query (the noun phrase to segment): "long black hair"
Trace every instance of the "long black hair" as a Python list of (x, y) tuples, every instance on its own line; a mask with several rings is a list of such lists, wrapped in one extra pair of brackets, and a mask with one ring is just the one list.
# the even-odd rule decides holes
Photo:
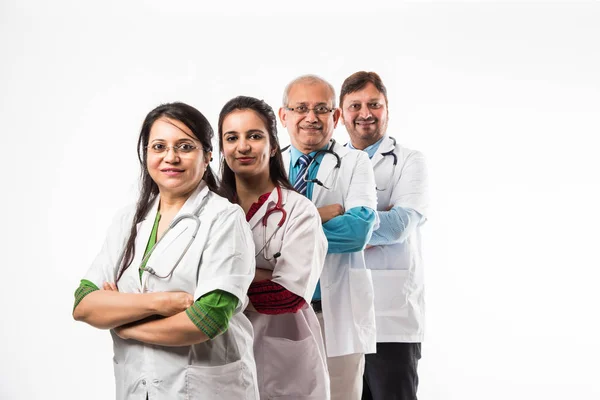
[[(117, 277), (117, 282), (135, 257), (135, 242), (137, 234), (136, 225), (142, 221), (148, 212), (151, 205), (159, 193), (158, 187), (148, 172), (147, 163), (147, 149), (151, 128), (158, 119), (164, 117), (181, 122), (190, 129), (194, 136), (201, 142), (206, 158), (212, 150), (212, 140), (214, 132), (210, 124), (203, 114), (192, 106), (179, 102), (160, 105), (148, 113), (142, 125), (137, 144), (138, 150), (138, 157), (141, 168), (141, 191), (137, 203), (136, 210), (121, 265), (119, 267), (120, 272)], [(217, 181), (211, 168), (208, 164), (203, 179), (210, 190), (219, 193)]]
[[(218, 125), (219, 145), (220, 151), (223, 152), (223, 123), (225, 118), (231, 113), (237, 110), (250, 110), (255, 112), (264, 122), (268, 132), (271, 149), (276, 149), (274, 156), (269, 159), (269, 173), (271, 182), (275, 185), (294, 190), (288, 179), (284, 166), (278, 139), (277, 134), (277, 120), (273, 109), (265, 102), (254, 97), (242, 96), (238, 96), (227, 102), (223, 107), (219, 115)], [(226, 197), (233, 203), (237, 196), (235, 175), (226, 162), (224, 157), (221, 157), (220, 172), (221, 170), (221, 194)]]

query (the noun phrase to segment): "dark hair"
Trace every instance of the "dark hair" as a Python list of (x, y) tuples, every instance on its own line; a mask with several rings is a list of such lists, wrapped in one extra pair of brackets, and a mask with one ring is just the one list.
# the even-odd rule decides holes
[[(202, 144), (202, 148), (205, 153), (212, 151), (212, 140), (214, 132), (210, 124), (203, 114), (192, 106), (179, 102), (160, 105), (148, 113), (142, 125), (138, 140), (138, 157), (141, 168), (141, 191), (137, 203), (136, 210), (121, 265), (119, 266), (120, 272), (117, 277), (117, 281), (133, 260), (135, 255), (135, 241), (137, 234), (136, 225), (142, 221), (159, 192), (158, 187), (149, 174), (147, 167), (147, 148), (151, 129), (153, 125), (159, 118), (164, 117), (181, 122), (190, 129), (193, 134)], [(202, 179), (206, 182), (209, 189), (218, 193), (218, 183), (209, 164)]]
[(388, 100), (386, 88), (378, 74), (374, 72), (359, 71), (351, 75), (343, 82), (340, 94), (340, 107), (342, 107), (343, 100), (346, 95), (363, 89), (368, 83), (372, 83), (380, 93), (382, 93), (385, 99), (387, 107)]
[[(266, 102), (252, 97), (244, 96), (239, 96), (232, 99), (225, 104), (220, 112), (218, 123), (219, 145), (220, 151), (223, 152), (223, 123), (226, 117), (231, 113), (237, 110), (250, 110), (256, 112), (257, 114), (265, 124), (269, 137), (269, 142), (272, 149), (276, 149), (275, 155), (269, 159), (269, 173), (271, 182), (275, 185), (294, 190), (288, 179), (284, 166), (277, 135), (277, 120), (274, 111)], [(234, 202), (236, 197), (236, 180), (234, 172), (230, 169), (226, 162), (224, 157), (221, 157), (221, 191), (223, 196), (227, 197), (230, 201)]]

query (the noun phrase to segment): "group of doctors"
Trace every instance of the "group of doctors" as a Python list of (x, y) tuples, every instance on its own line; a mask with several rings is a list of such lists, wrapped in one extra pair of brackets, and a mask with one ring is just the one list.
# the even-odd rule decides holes
[[(102, 248), (75, 293), (74, 318), (112, 332), (117, 399), (291, 399), (300, 400), (417, 399), (417, 367), (423, 335), (423, 275), (419, 232), (427, 213), (427, 174), (422, 153), (404, 148), (386, 133), (388, 116), (386, 88), (377, 73), (360, 71), (343, 81), (338, 108), (332, 85), (312, 74), (296, 78), (286, 86), (278, 118), (289, 134), (291, 146), (281, 150), (277, 136), (277, 115), (265, 101), (240, 95), (226, 103), (219, 114), (218, 135), (222, 174), (218, 181), (210, 167), (213, 131), (207, 119), (196, 109), (181, 102), (158, 106), (145, 117), (138, 141), (138, 154), (142, 169), (141, 190), (137, 204), (118, 212)], [(331, 136), (341, 118), (351, 140), (346, 144), (337, 143)]]

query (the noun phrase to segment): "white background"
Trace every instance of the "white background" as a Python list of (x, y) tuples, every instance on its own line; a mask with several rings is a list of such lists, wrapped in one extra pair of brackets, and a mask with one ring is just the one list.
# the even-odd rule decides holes
[[(388, 87), (390, 112), (389, 132), (402, 144), (425, 152), (429, 162), (432, 205), (426, 233), (427, 331), (421, 364), (419, 399), (599, 399), (599, 324), (600, 164), (597, 145), (600, 134), (600, 2), (529, 3), (448, 3), (416, 2), (379, 5), (374, 1), (271, 1), (262, 3), (235, 1), (145, 1), (34, 1), (0, 0), (0, 23), (1, 245), (0, 399), (106, 399), (114, 397), (110, 334), (71, 320), (72, 294), (100, 246), (113, 213), (136, 197), (138, 171), (135, 143), (144, 115), (161, 102), (185, 101), (200, 109), (215, 126), (223, 103), (240, 93), (262, 98), (277, 109), (285, 84), (299, 74), (316, 73), (327, 79), (338, 89), (345, 77), (358, 70), (378, 71)], [(345, 143), (345, 130), (339, 125), (335, 137)], [(280, 127), (281, 143), (288, 143), (287, 133)]]

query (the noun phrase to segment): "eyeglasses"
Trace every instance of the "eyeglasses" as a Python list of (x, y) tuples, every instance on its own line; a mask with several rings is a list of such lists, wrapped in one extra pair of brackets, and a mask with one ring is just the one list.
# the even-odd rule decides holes
[(156, 143), (148, 146), (147, 145), (147, 149), (151, 152), (155, 154), (166, 154), (170, 148), (177, 154), (189, 154), (193, 152), (200, 147), (193, 145), (189, 143), (183, 143), (172, 146), (167, 146), (161, 143)]
[(331, 112), (334, 111), (334, 108), (330, 108), (324, 105), (319, 105), (313, 108), (308, 108), (308, 107), (304, 105), (300, 105), (296, 107), (285, 107), (287, 111), (292, 111), (296, 113), (301, 115), (305, 115), (309, 113), (310, 111), (314, 111), (315, 114), (319, 115), (323, 115)]

